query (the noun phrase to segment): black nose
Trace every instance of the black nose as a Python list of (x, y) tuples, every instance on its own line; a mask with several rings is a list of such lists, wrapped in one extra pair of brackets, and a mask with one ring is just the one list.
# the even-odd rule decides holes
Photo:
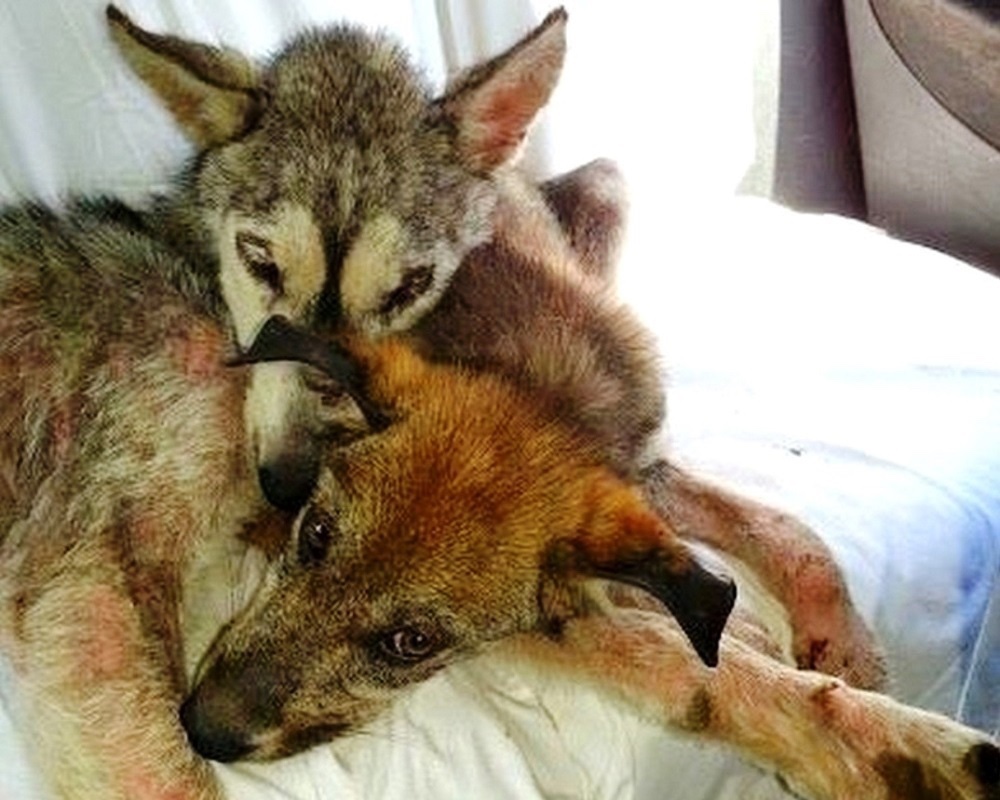
[(269, 464), (261, 465), (258, 469), (258, 480), (262, 491), (269, 503), (281, 510), (291, 512), (298, 511), (310, 497), (316, 482), (317, 466), (312, 459), (304, 458), (302, 459), (285, 459)]
[(193, 749), (204, 758), (223, 763), (235, 761), (249, 754), (253, 749), (248, 739), (242, 734), (217, 723), (202, 712), (197, 693), (188, 698), (182, 705), (180, 711), (180, 719)]

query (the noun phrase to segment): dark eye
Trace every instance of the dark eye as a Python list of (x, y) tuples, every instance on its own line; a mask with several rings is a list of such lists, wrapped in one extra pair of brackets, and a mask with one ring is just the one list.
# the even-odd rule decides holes
[(283, 279), (282, 274), (272, 255), (269, 242), (260, 236), (245, 231), (237, 234), (236, 239), (236, 246), (237, 252), (250, 274), (258, 281), (266, 286), (277, 295), (281, 295), (283, 291)]
[(315, 564), (323, 560), (327, 555), (335, 526), (333, 520), (329, 515), (311, 505), (305, 513), (299, 527), (297, 545), (298, 560), (305, 566)]
[(408, 663), (415, 663), (423, 660), (434, 654), (437, 648), (434, 638), (416, 628), (410, 627), (404, 627), (391, 632), (384, 636), (379, 642), (380, 649), (393, 660)]
[(403, 274), (400, 284), (384, 296), (379, 310), (382, 315), (387, 315), (407, 307), (428, 290), (433, 282), (434, 273), (432, 266), (423, 266), (409, 269)]

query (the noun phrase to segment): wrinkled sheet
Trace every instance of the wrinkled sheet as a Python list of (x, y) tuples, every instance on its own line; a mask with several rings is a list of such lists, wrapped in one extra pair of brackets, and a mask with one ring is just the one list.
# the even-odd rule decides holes
[[(671, 452), (689, 468), (802, 517), (823, 536), (842, 565), (857, 603), (886, 648), (896, 697), (950, 714), (993, 733), (1000, 731), (1000, 446), (1000, 281), (934, 251), (896, 241), (865, 225), (831, 217), (805, 216), (756, 200), (742, 199), (716, 207), (710, 226), (728, 231), (723, 241), (694, 226), (674, 237), (667, 253), (629, 253), (623, 288), (660, 336), (669, 358)], [(657, 730), (579, 686), (547, 681), (495, 656), (452, 669), (417, 691), (372, 733), (279, 765), (282, 785), (303, 787), (298, 797), (678, 798), (682, 800), (733, 800), (787, 797), (775, 780), (720, 749)], [(241, 797), (275, 776), (274, 768), (241, 767), (221, 772)]]
[[(806, 217), (756, 201), (740, 200), (708, 209), (702, 225), (666, 218), (658, 223), (670, 235), (657, 247), (626, 253), (622, 289), (661, 337), (669, 369), (672, 452), (686, 466), (801, 516), (826, 539), (842, 564), (857, 600), (887, 648), (898, 697), (946, 712), (997, 733), (1000, 724), (1000, 282), (938, 253), (897, 242), (856, 223), (825, 217)], [(499, 654), (448, 670), (418, 689), (367, 733), (272, 765), (218, 768), (233, 797), (264, 800), (283, 798), (519, 798), (783, 798), (776, 781), (719, 749), (661, 732), (581, 687), (529, 674)], [(112, 52), (91, 52), (91, 41), (101, 38), (98, 2), (86, 18), (67, 0), (64, 15), (42, 17), (41, 4), (0, 3), (0, 193), (9, 198), (36, 192), (55, 199), (67, 188), (113, 188), (136, 197), (165, 175), (185, 149), (138, 88), (115, 75)], [(16, 687), (9, 665), (0, 662), (0, 800), (44, 798), (13, 721)], [(198, 33), (233, 28), (226, 38), (239, 44), (239, 16), (177, 3), (177, 15), (145, 21)], [(82, 63), (42, 57), (54, 28), (65, 27), (94, 60)], [(300, 1), (269, 25), (291, 29), (315, 10)], [(121, 142), (109, 133), (108, 97), (128, 134)], [(262, 13), (268, 3), (250, 2), (245, 14)]]
[[(652, 324), (670, 342), (671, 448), (684, 465), (801, 516), (825, 538), (842, 564), (856, 600), (887, 649), (897, 697), (951, 714), (987, 730), (1000, 731), (1000, 503), (997, 498), (1000, 453), (1000, 325), (1000, 282), (938, 253), (895, 241), (856, 223), (825, 217), (806, 217), (755, 201), (741, 200), (726, 211), (731, 231), (746, 234), (726, 257), (701, 257), (693, 246), (680, 261), (691, 274), (678, 276), (676, 263), (663, 287), (664, 307)], [(776, 781), (719, 749), (657, 730), (584, 688), (529, 673), (497, 654), (449, 670), (419, 688), (366, 734), (276, 764), (219, 767), (219, 774), (234, 797), (247, 798), (615, 798), (783, 798)], [(10, 719), (0, 714), (0, 798), (32, 798), (33, 777)], [(12, 702), (8, 671), (0, 671), (0, 701)], [(804, 265), (801, 248), (823, 255)]]

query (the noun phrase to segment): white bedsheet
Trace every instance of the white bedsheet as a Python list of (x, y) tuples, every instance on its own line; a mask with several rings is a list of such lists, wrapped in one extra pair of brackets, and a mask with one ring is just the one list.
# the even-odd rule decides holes
[[(807, 217), (754, 200), (740, 200), (715, 211), (733, 237), (710, 254), (679, 238), (657, 290), (663, 293), (652, 323), (670, 341), (671, 439), (674, 454), (689, 466), (799, 515), (815, 527), (837, 554), (864, 615), (871, 620), (888, 651), (897, 696), (951, 714), (988, 730), (1000, 731), (1000, 378), (1000, 314), (1000, 281), (930, 250), (898, 242), (857, 223), (826, 217)], [(654, 729), (583, 688), (523, 673), (496, 656), (453, 668), (424, 685), (368, 733), (280, 763), (219, 768), (234, 798), (279, 798), (660, 798), (783, 798), (775, 780), (717, 750)], [(10, 720), (0, 713), (0, 797), (32, 800), (32, 778)], [(0, 704), (12, 702), (10, 687), (0, 670)]]
[[(843, 566), (858, 604), (887, 649), (897, 697), (954, 715), (989, 731), (1000, 732), (1000, 355), (994, 346), (1000, 337), (1000, 281), (935, 252), (896, 241), (856, 222), (802, 215), (747, 198), (715, 209), (711, 224), (731, 233), (720, 243), (693, 229), (674, 239), (661, 280), (643, 289), (650, 323), (669, 340), (672, 450), (685, 464), (804, 518), (827, 540)], [(777, 782), (720, 750), (655, 730), (581, 688), (518, 672), (494, 658), (453, 669), (418, 691), (369, 736), (316, 751), (282, 766), (282, 785), (302, 787), (302, 798), (671, 798), (703, 800), (786, 797)], [(273, 768), (235, 767), (221, 772), (237, 796), (256, 797), (252, 788), (274, 777)]]
[[(628, 253), (622, 289), (661, 336), (671, 368), (671, 446), (682, 462), (804, 518), (828, 541), (844, 567), (857, 600), (887, 647), (899, 697), (950, 713), (996, 733), (1000, 725), (1000, 282), (933, 251), (897, 242), (854, 222), (798, 215), (758, 201), (738, 200), (708, 207), (684, 220), (665, 218), (659, 250)], [(415, 692), (368, 733), (273, 765), (220, 767), (219, 773), (235, 798), (369, 798), (411, 800), (422, 798), (678, 798), (682, 800), (784, 797), (775, 781), (722, 752), (658, 731), (579, 687), (525, 674), (497, 656), (450, 669)], [(47, 43), (35, 30), (33, 4), (0, 4), (0, 133), (0, 177), (0, 195), (36, 190), (54, 197), (67, 185), (139, 193), (180, 157), (183, 148), (155, 113), (134, 86), (107, 77), (116, 69), (110, 50), (95, 57), (93, 73), (73, 82), (65, 63), (28, 75), (10, 66)], [(0, 664), (0, 800), (43, 798), (8, 711), (17, 698), (8, 666)], [(89, 82), (122, 106), (127, 146), (117, 151), (94, 97), (72, 93)], [(99, 37), (100, 15), (80, 29), (81, 50)], [(33, 109), (38, 123), (26, 124), (25, 109)], [(201, 17), (188, 9), (183, 27)]]
[[(760, 201), (743, 199), (714, 208), (711, 224), (730, 233), (715, 241), (693, 227), (673, 239), (659, 278), (651, 283), (633, 273), (650, 268), (633, 253), (624, 282), (642, 284), (640, 304), (670, 354), (671, 446), (683, 463), (804, 518), (826, 539), (842, 564), (859, 605), (887, 648), (896, 696), (1000, 732), (1000, 353), (1000, 282), (939, 253), (893, 240), (866, 226), (837, 218), (800, 215)], [(777, 782), (720, 750), (656, 730), (581, 688), (522, 673), (494, 657), (451, 670), (420, 689), (367, 737), (321, 749), (279, 767), (282, 786), (300, 786), (302, 798), (670, 798), (701, 800), (786, 797)], [(273, 767), (234, 767), (220, 771), (236, 796), (268, 798), (253, 789), (274, 778)]]

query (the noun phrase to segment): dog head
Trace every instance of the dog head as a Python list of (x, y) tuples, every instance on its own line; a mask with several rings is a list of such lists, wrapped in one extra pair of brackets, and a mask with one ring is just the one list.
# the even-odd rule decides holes
[[(299, 514), (286, 552), (275, 562), (255, 599), (223, 632), (209, 652), (181, 715), (194, 747), (205, 756), (219, 760), (278, 757), (365, 725), (404, 689), (505, 637), (525, 631), (557, 636), (562, 622), (575, 615), (600, 612), (592, 591), (594, 578), (625, 582), (653, 593), (672, 612), (705, 662), (714, 663), (721, 631), (734, 600), (733, 584), (704, 570), (637, 492), (606, 469), (584, 439), (508, 385), (488, 375), (474, 375), (449, 366), (427, 364), (402, 342), (387, 338), (377, 343), (357, 341), (336, 356), (357, 364), (345, 378), (347, 395), (365, 396), (373, 426), (326, 450), (314, 494)], [(261, 333), (276, 341), (251, 348), (251, 358), (287, 357), (287, 323)], [(323, 359), (311, 350), (302, 357), (317, 367)]]
[[(278, 314), (314, 330), (354, 327), (372, 335), (407, 329), (434, 305), (466, 252), (490, 236), (496, 174), (512, 161), (534, 116), (548, 99), (560, 73), (565, 47), (565, 12), (557, 11), (506, 53), (463, 74), (436, 98), (395, 42), (345, 25), (302, 34), (267, 62), (257, 63), (237, 52), (143, 31), (112, 6), (107, 16), (113, 38), (133, 70), (156, 93), (200, 152), (186, 178), (192, 190), (192, 210), (214, 243), (222, 291), (240, 347), (248, 346), (267, 317)], [(322, 416), (296, 365), (269, 364), (255, 367), (247, 402), (248, 425), (268, 495), (280, 505), (295, 507), (308, 492), (318, 456), (315, 444)]]

